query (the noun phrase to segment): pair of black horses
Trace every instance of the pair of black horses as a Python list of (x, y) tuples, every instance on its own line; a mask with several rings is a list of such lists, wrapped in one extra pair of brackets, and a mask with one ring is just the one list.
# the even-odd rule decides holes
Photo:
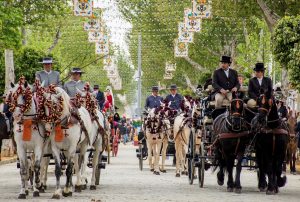
[[(286, 150), (288, 139), (288, 130), (285, 122), (280, 119), (277, 112), (277, 108), (273, 98), (267, 99), (266, 94), (261, 94), (257, 101), (257, 106), (256, 110), (245, 107), (243, 100), (237, 98), (232, 100), (228, 111), (219, 113), (214, 120), (213, 126), (214, 130), (215, 148), (214, 154), (215, 156), (214, 161), (215, 169), (219, 169), (217, 174), (218, 184), (223, 186), (224, 182), (224, 173), (228, 172), (227, 191), (241, 193), (242, 188), (240, 180), (240, 176), (242, 168), (242, 160), (247, 153), (255, 152), (256, 156), (256, 163), (258, 170), (258, 187), (260, 191), (266, 191), (266, 194), (277, 194), (279, 188), (284, 186), (286, 182), (286, 176), (282, 177), (284, 160), (285, 160)], [(236, 174), (234, 180), (233, 173), (233, 169), (236, 161)], [(252, 148), (251, 152), (249, 148)]]

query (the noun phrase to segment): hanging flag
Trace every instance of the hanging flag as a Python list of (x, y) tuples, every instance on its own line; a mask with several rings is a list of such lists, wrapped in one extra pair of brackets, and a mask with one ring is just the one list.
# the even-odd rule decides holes
[(168, 72), (174, 72), (176, 69), (176, 64), (177, 63), (173, 64), (170, 62), (166, 62), (166, 64), (165, 71)]
[(93, 0), (73, 0), (74, 6), (74, 15), (76, 16), (91, 17), (93, 13), (92, 10), (93, 12)]
[(92, 18), (90, 19), (86, 22), (84, 22), (84, 30), (87, 31), (100, 31), (101, 27), (101, 23), (99, 19), (94, 19)]
[(168, 72), (166, 71), (164, 75), (164, 79), (167, 80), (169, 80), (173, 78), (173, 73), (172, 72)]
[(103, 42), (107, 43), (108, 41), (108, 36), (106, 35), (102, 32), (98, 31), (90, 31), (88, 34), (88, 38), (89, 42)]
[(96, 47), (96, 54), (105, 54), (103, 55), (109, 54), (109, 44), (104, 42), (97, 42), (95, 43)]
[(195, 33), (186, 31), (185, 24), (182, 22), (181, 21), (178, 25), (178, 41), (180, 42), (191, 43), (193, 42), (194, 34)]
[(212, 14), (211, 9), (212, 11), (211, 1), (209, 0), (193, 0), (193, 9), (192, 13), (193, 12), (195, 17), (200, 18), (211, 18), (212, 16)]
[(118, 76), (117, 70), (110, 70), (108, 71), (107, 72), (107, 77), (109, 78), (116, 79)]
[(188, 43), (179, 42), (178, 40), (179, 39), (175, 40), (175, 46), (174, 50), (175, 54), (175, 57), (187, 57), (188, 55)]

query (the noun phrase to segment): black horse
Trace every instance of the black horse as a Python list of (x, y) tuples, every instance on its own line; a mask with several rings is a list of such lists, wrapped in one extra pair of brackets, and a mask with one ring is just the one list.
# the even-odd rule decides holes
[[(9, 127), (12, 128), (11, 127), (11, 121), (9, 121), (9, 126), (8, 126), (7, 122), (7, 118), (5, 114), (4, 113), (0, 113), (0, 161), (1, 159), (1, 154), (2, 140), (5, 139), (9, 139), (11, 136), (11, 129), (9, 131)], [(9, 118), (8, 120), (10, 120)]]
[[(287, 146), (288, 138), (288, 132), (287, 125), (279, 117), (277, 111), (276, 105), (273, 98), (267, 99), (265, 94), (262, 94), (257, 101), (258, 107), (258, 113), (252, 121), (251, 124), (256, 136), (255, 146), (258, 169), (259, 169), (258, 177), (259, 181), (258, 186), (261, 192), (266, 190), (266, 194), (274, 194), (278, 193), (278, 188), (284, 186), (286, 182), (286, 176), (282, 177), (283, 165), (285, 158)], [(268, 184), (266, 178), (266, 174), (268, 178)]]
[[(232, 192), (241, 193), (242, 188), (240, 181), (240, 175), (242, 168), (241, 164), (243, 159), (246, 147), (249, 142), (249, 135), (250, 127), (244, 119), (244, 104), (243, 100), (239, 99), (233, 99), (231, 102), (230, 109), (224, 113), (220, 115), (214, 120), (213, 125), (216, 143), (215, 148), (215, 158), (213, 164), (216, 166), (215, 169), (219, 168), (220, 170), (217, 174), (218, 184), (223, 186), (224, 182), (224, 171), (228, 171), (227, 191)], [(237, 160), (235, 180), (233, 180), (233, 171), (234, 165), (236, 158)]]

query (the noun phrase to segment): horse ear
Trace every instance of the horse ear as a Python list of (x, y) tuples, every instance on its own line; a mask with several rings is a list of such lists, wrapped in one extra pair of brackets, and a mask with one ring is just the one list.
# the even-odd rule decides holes
[(11, 88), (14, 88), (15, 86), (15, 84), (11, 82), (10, 84)]

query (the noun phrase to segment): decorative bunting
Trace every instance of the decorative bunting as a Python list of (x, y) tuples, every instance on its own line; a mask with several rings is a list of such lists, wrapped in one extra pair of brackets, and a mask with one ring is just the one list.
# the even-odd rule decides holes
[(184, 11), (184, 26), (186, 30), (186, 31), (191, 32), (200, 32), (201, 30), (201, 19), (196, 17), (193, 13), (191, 9), (187, 8)]
[(166, 62), (166, 67), (165, 68), (166, 72), (174, 72), (176, 69), (176, 64), (177, 63), (173, 64), (169, 62)]
[(191, 43), (193, 42), (194, 34), (195, 33), (186, 31), (185, 24), (182, 22), (181, 21), (178, 25), (178, 32), (179, 30), (178, 37), (178, 41), (180, 42)]
[(109, 44), (104, 42), (96, 42), (96, 54), (105, 54), (103, 55), (109, 54)]
[(93, 13), (92, 10), (93, 12), (93, 0), (73, 0), (74, 6), (74, 15), (76, 16), (91, 17)]
[(164, 77), (165, 80), (169, 80), (173, 78), (173, 73), (171, 72), (165, 72)]
[(88, 22), (84, 22), (84, 30), (87, 31), (100, 31), (101, 27), (101, 24), (99, 19), (95, 19), (91, 18)]
[(175, 49), (174, 53), (175, 51), (175, 57), (187, 57), (188, 55), (188, 43), (179, 42), (178, 40), (179, 39), (175, 40), (175, 46), (174, 51)]
[(193, 9), (192, 11), (195, 17), (200, 18), (211, 18), (212, 16), (212, 14), (211, 9), (212, 11), (211, 1), (209, 0), (193, 0)]
[(106, 35), (102, 32), (98, 31), (94, 31), (93, 33), (92, 31), (88, 33), (88, 38), (89, 42), (102, 42), (106, 43), (108, 42), (108, 38), (107, 35)]

